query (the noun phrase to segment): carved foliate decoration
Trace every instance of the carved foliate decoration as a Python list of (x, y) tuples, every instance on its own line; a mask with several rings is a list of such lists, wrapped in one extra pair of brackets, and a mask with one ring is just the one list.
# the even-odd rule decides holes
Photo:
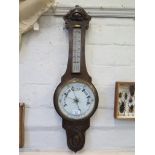
[(74, 24), (84, 25), (86, 28), (87, 29), (88, 29), (89, 23), (89, 22), (91, 19), (91, 18), (86, 12), (84, 9), (77, 5), (76, 5), (74, 9), (70, 10), (64, 17), (65, 22), (66, 26), (67, 29), (69, 26), (74, 26)]

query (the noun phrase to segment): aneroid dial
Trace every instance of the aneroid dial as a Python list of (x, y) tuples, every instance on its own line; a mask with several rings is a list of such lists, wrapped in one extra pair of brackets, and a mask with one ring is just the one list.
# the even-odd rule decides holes
[(63, 87), (60, 92), (58, 96), (58, 108), (59, 108), (61, 113), (66, 117), (72, 119), (76, 119), (76, 120), (84, 118), (91, 114), (94, 109), (95, 105), (95, 96), (94, 94), (92, 85), (89, 84), (81, 81), (76, 82), (72, 81), (73, 82), (70, 82), (64, 86)]

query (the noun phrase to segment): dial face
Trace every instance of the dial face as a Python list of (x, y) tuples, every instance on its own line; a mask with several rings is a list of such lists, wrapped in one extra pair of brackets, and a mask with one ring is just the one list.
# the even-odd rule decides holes
[(95, 106), (95, 96), (92, 89), (88, 84), (81, 82), (71, 82), (67, 84), (61, 89), (61, 90), (58, 97), (58, 106), (62, 114), (66, 116), (67, 118), (74, 119), (81, 119), (87, 117), (93, 110)]

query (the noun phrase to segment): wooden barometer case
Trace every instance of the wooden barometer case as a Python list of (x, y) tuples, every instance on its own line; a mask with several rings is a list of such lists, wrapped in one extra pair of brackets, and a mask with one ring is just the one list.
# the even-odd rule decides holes
[(94, 86), (91, 82), (92, 80), (88, 73), (86, 68), (85, 57), (85, 33), (89, 26), (89, 22), (91, 18), (85, 11), (84, 9), (76, 5), (75, 8), (69, 11), (64, 17), (66, 27), (69, 33), (69, 52), (68, 63), (66, 73), (62, 77), (61, 82), (56, 89), (54, 95), (54, 105), (57, 112), (62, 118), (62, 127), (66, 130), (67, 140), (68, 147), (73, 151), (76, 152), (81, 149), (82, 149), (85, 143), (85, 131), (89, 128), (90, 124), (90, 118), (96, 110), (98, 105), (98, 95), (97, 91)]

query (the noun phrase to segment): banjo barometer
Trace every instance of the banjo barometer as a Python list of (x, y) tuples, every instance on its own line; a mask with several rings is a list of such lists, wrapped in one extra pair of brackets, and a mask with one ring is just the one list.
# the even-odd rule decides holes
[(94, 86), (91, 82), (92, 81), (87, 71), (85, 61), (85, 33), (89, 26), (89, 22), (91, 18), (85, 11), (84, 9), (76, 5), (75, 8), (69, 11), (64, 17), (66, 27), (69, 33), (69, 52), (68, 63), (66, 73), (62, 77), (61, 82), (56, 89), (54, 95), (54, 105), (57, 112), (62, 118), (62, 127), (66, 130), (67, 140), (67, 144), (70, 149), (75, 152), (83, 148), (85, 141), (85, 131), (89, 128), (90, 124), (90, 118), (96, 110), (98, 105), (98, 95), (97, 91)]

